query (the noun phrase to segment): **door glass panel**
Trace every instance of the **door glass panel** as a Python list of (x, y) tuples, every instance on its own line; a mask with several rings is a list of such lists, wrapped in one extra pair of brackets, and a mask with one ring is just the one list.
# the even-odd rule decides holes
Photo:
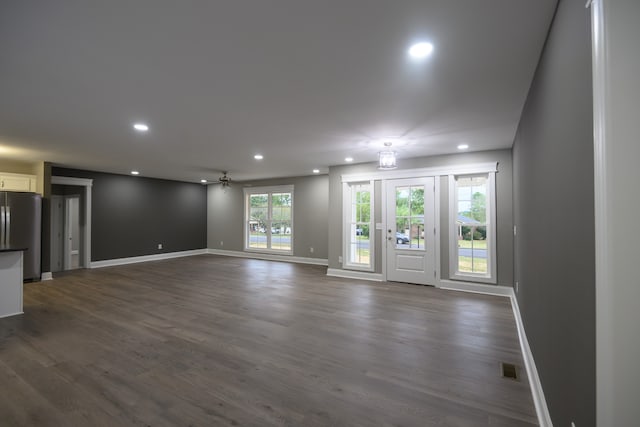
[(410, 203), (410, 211), (412, 216), (424, 216), (424, 187), (410, 187), (411, 194)]
[(411, 220), (410, 236), (412, 248), (421, 249), (425, 249), (424, 232), (424, 216), (420, 217), (413, 217)]
[(395, 214), (396, 220), (396, 227), (395, 234), (396, 248), (401, 249), (425, 250), (424, 237), (424, 186), (407, 186), (405, 187), (396, 187), (396, 210)]

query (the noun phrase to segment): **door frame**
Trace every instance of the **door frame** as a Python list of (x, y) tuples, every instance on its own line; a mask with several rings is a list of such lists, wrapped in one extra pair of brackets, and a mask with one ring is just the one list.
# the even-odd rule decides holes
[(64, 196), (60, 195), (52, 195), (50, 203), (50, 217), (51, 225), (50, 230), (51, 234), (50, 247), (50, 269), (52, 273), (64, 271), (64, 205)]
[(85, 196), (84, 199), (84, 209), (86, 221), (83, 239), (84, 250), (82, 262), (85, 268), (91, 268), (91, 227), (92, 219), (91, 221), (92, 188), (93, 180), (91, 179), (69, 177), (57, 176), (51, 176), (51, 183), (58, 185), (66, 185), (84, 187)]
[[(401, 169), (389, 171), (372, 170), (368, 172), (341, 175), (341, 182), (345, 183), (369, 181), (384, 181), (392, 179), (409, 178), (434, 177), (436, 214), (435, 220), (436, 232), (436, 255), (435, 266), (436, 276), (435, 287), (445, 287), (451, 289), (452, 280), (442, 279), (441, 267), (442, 251), (441, 241), (442, 237), (441, 208), (441, 186), (442, 176), (446, 179), (450, 175), (460, 175), (492, 172), (497, 172), (498, 161), (461, 164), (409, 169)], [(330, 269), (330, 275), (337, 275), (343, 277), (354, 277), (363, 279), (387, 281), (386, 262), (386, 250), (382, 250), (382, 264), (380, 270), (376, 269), (381, 274), (350, 270), (343, 267), (339, 269)], [(381, 221), (375, 220), (376, 231), (383, 231), (387, 223), (386, 209), (381, 210)], [(344, 236), (341, 237), (343, 247), (342, 254), (344, 254)], [(448, 233), (448, 228), (444, 231)]]
[[(382, 180), (381, 185), (381, 193), (382, 207), (381, 214), (382, 224), (384, 225), (383, 234), (381, 241), (382, 259), (382, 280), (388, 281), (388, 271), (387, 267), (388, 255), (388, 248), (385, 231), (390, 227), (387, 211), (389, 193), (391, 186), (389, 182), (397, 179), (434, 178), (434, 225), (435, 229), (434, 238), (434, 272), (435, 274), (433, 286), (440, 287), (441, 270), (440, 265), (441, 253), (440, 242), (440, 184), (440, 175), (420, 174), (420, 176), (404, 177), (398, 178), (394, 176), (389, 176)], [(393, 229), (395, 229), (395, 224), (393, 224)]]

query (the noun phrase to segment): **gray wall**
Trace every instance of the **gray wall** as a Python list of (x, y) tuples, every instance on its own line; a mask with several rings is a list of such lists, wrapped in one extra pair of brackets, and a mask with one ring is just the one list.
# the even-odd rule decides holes
[[(209, 185), (207, 191), (208, 199), (207, 219), (208, 223), (207, 248), (237, 251), (244, 251), (243, 237), (244, 205), (243, 188), (250, 187), (285, 185), (294, 185), (294, 205), (293, 209), (294, 223), (293, 255), (299, 257), (327, 259), (328, 253), (328, 229), (328, 177), (324, 175), (314, 176), (274, 179), (245, 182), (235, 182), (225, 190), (218, 184)], [(314, 247), (314, 253), (310, 252), (310, 247)]]
[[(488, 151), (404, 159), (398, 158), (399, 169), (407, 169), (448, 166), (490, 162), (499, 162), (498, 171), (496, 175), (497, 231), (497, 277), (499, 285), (512, 286), (513, 282), (512, 181), (512, 163), (511, 150), (496, 150)], [(329, 177), (330, 182), (329, 251), (329, 267), (337, 269), (343, 268), (337, 259), (342, 253), (342, 192), (341, 175), (346, 174), (377, 172), (377, 163), (362, 164), (331, 167)], [(448, 212), (448, 183), (443, 178), (440, 203), (441, 213), (441, 274), (443, 278), (448, 278), (448, 250), (449, 244), (448, 235), (449, 231)], [(375, 270), (378, 274), (382, 271), (381, 258), (382, 238), (380, 230), (376, 230), (376, 261)], [(380, 185), (378, 181), (375, 188), (377, 192), (374, 222), (381, 222)]]
[[(92, 196), (92, 234), (91, 255), (92, 261), (96, 261), (206, 248), (206, 188), (200, 184), (69, 169), (54, 168), (52, 175), (93, 179)], [(163, 243), (163, 250), (156, 249), (159, 243)]]
[(518, 283), (517, 297), (526, 332), (534, 357), (554, 425), (568, 427), (573, 420), (579, 427), (595, 425), (595, 312), (594, 229), (592, 93), (589, 10), (584, 8), (584, 0), (561, 0), (524, 108), (513, 151), (514, 179), (514, 216), (518, 231), (516, 239), (516, 279)]

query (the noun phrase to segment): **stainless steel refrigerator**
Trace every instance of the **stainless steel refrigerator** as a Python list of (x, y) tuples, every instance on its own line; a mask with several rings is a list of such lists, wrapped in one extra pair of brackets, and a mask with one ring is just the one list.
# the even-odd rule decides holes
[(42, 205), (41, 196), (35, 193), (19, 192), (0, 192), (0, 246), (7, 246), (19, 248), (25, 248), (23, 265), (24, 273), (23, 280), (40, 280), (41, 270), (41, 230), (42, 224), (41, 217)]

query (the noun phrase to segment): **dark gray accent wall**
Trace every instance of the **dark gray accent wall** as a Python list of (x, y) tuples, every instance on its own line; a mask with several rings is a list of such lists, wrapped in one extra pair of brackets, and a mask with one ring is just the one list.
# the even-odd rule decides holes
[[(461, 165), (479, 163), (498, 162), (498, 172), (496, 176), (496, 189), (497, 279), (497, 285), (513, 286), (513, 253), (512, 178), (512, 161), (511, 150), (492, 150), (486, 151), (413, 158), (398, 158), (399, 169), (412, 169)], [(329, 239), (329, 268), (340, 269), (343, 267), (337, 258), (342, 255), (342, 174), (362, 174), (378, 172), (376, 163), (366, 163), (331, 167), (329, 178), (330, 182)], [(441, 231), (441, 275), (444, 280), (449, 278), (449, 257), (448, 182), (445, 176), (441, 181), (440, 205)], [(376, 230), (376, 247), (375, 272), (382, 273), (382, 230)], [(376, 193), (374, 222), (380, 222), (382, 215), (381, 185), (377, 180), (375, 189)]]
[[(208, 186), (208, 235), (207, 242), (210, 249), (237, 251), (244, 251), (244, 196), (243, 188), (252, 187), (286, 185), (294, 185), (293, 219), (294, 223), (293, 238), (293, 256), (308, 258), (328, 259), (328, 202), (329, 196), (328, 179), (326, 175), (313, 176), (284, 178), (244, 182), (237, 182), (227, 189), (223, 189), (220, 185), (214, 184)], [(313, 254), (309, 249), (313, 247)]]
[(514, 217), (517, 228), (515, 266), (518, 287), (517, 298), (526, 331), (554, 425), (569, 426), (573, 420), (579, 427), (595, 425), (595, 290), (594, 189), (590, 15), (582, 0), (561, 0), (524, 108), (513, 149), (514, 183)]
[[(206, 187), (200, 184), (69, 169), (54, 168), (52, 174), (56, 176), (62, 176), (93, 179), (92, 194), (92, 234), (91, 255), (92, 261), (97, 261), (206, 248), (207, 224), (207, 202)], [(163, 249), (156, 249), (161, 242)]]

